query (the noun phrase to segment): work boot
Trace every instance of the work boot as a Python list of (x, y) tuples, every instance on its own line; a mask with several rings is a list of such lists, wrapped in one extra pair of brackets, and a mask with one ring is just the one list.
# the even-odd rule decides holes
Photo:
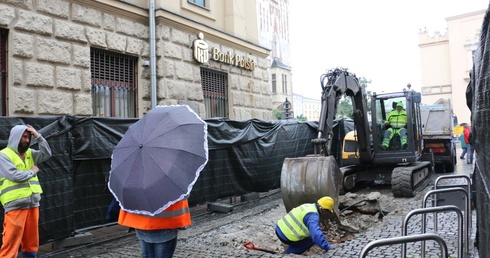
[(466, 159), (462, 156), (460, 156), (460, 159)]

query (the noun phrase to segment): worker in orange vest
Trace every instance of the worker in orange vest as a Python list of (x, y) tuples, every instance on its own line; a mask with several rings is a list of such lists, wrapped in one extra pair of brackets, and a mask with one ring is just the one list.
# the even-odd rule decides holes
[(134, 228), (137, 236), (139, 240), (143, 258), (157, 257), (160, 258), (171, 258), (175, 252), (177, 241), (178, 229), (186, 227), (191, 225), (191, 218), (187, 199), (175, 203), (162, 212), (154, 216), (141, 215), (127, 212), (121, 209), (119, 215), (118, 224), (132, 228)]

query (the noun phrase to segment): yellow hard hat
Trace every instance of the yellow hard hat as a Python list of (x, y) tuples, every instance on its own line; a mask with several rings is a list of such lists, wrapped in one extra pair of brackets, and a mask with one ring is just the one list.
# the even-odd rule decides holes
[(321, 208), (329, 210), (331, 212), (333, 212), (334, 202), (334, 200), (330, 197), (326, 196), (324, 197), (323, 197), (318, 200), (318, 204)]

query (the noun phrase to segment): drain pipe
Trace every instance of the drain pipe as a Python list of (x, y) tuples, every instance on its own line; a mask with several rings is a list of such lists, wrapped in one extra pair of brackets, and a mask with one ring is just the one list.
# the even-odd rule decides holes
[(155, 16), (155, 0), (149, 0), (149, 16), (150, 38), (150, 91), (151, 105), (151, 109), (155, 108), (157, 103), (157, 97), (156, 74), (156, 38), (155, 33), (156, 35)]

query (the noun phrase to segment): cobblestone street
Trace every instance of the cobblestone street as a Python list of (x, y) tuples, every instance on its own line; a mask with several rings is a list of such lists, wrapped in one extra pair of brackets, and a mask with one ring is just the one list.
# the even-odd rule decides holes
[[(283, 250), (276, 240), (273, 229), (274, 222), (282, 216), (285, 210), (282, 201), (280, 192), (275, 192), (263, 198), (235, 207), (232, 213), (210, 213), (193, 216), (193, 225), (187, 229), (179, 232), (179, 240), (174, 257), (184, 258), (193, 257), (296, 257), (300, 255), (273, 254), (261, 251), (247, 249), (242, 245), (247, 239), (259, 247), (279, 252)], [(403, 205), (396, 211), (384, 217), (382, 221), (365, 232), (355, 234), (354, 239), (336, 244), (334, 249), (321, 255), (315, 254), (307, 254), (311, 257), (358, 257), (364, 247), (371, 241), (381, 239), (401, 236), (402, 223), (407, 213), (414, 209), (422, 208), (422, 201), (426, 192), (432, 189), (433, 183), (413, 198), (407, 198), (402, 200)], [(47, 253), (40, 257), (96, 257), (100, 258), (119, 257), (140, 257), (140, 250), (134, 233), (129, 233), (124, 237), (101, 244), (93, 244), (79, 247), (70, 250)], [(458, 257), (457, 217), (454, 212), (438, 213), (438, 232), (447, 244), (450, 257)], [(401, 245), (376, 247), (368, 253), (367, 257), (400, 257)], [(413, 216), (407, 225), (408, 234), (421, 234), (421, 216)], [(475, 212), (473, 212), (469, 252), (464, 257), (479, 257), (473, 246), (476, 228), (476, 221)], [(439, 247), (435, 241), (426, 241), (426, 257), (439, 257)], [(407, 243), (407, 257), (420, 257), (421, 242)], [(471, 174), (473, 166), (458, 162), (455, 174)], [(427, 214), (427, 232), (433, 232), (434, 227), (432, 214)], [(373, 189), (387, 195), (391, 195), (391, 191), (387, 189)], [(118, 226), (112, 226), (113, 230), (126, 230)], [(432, 182), (436, 177), (450, 174), (434, 174)], [(369, 193), (370, 189), (365, 189), (360, 191)]]

